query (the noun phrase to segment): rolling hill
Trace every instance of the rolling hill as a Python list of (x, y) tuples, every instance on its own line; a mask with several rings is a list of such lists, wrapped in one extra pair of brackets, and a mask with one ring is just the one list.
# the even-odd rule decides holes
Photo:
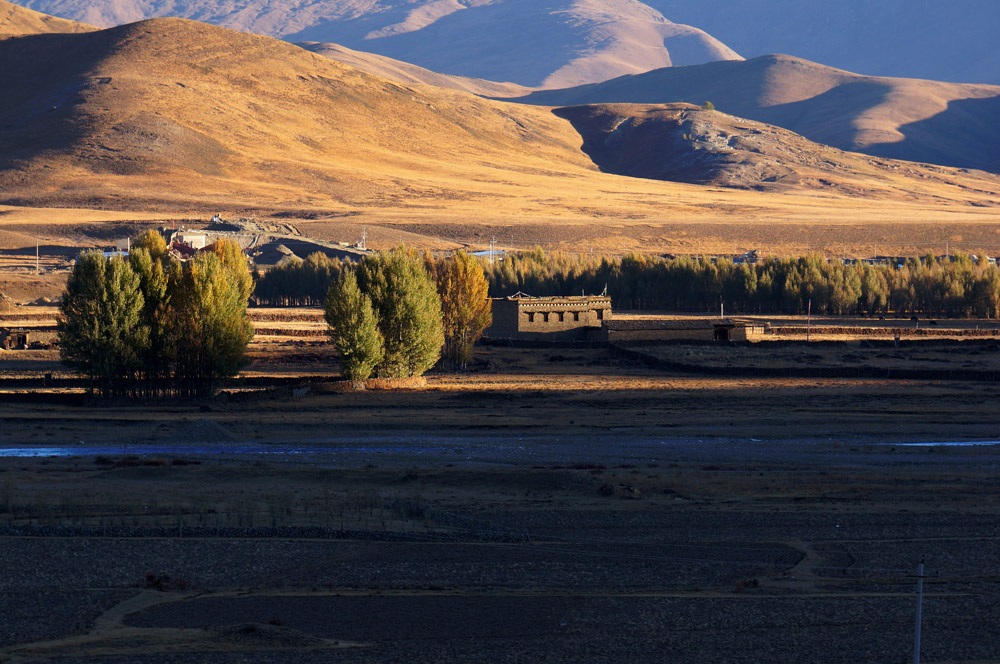
[(889, 177), (900, 175), (945, 183), (955, 174), (950, 169), (929, 167), (902, 161), (879, 159), (814, 143), (788, 130), (688, 104), (655, 105), (607, 104), (557, 108), (553, 113), (570, 121), (584, 139), (582, 148), (603, 171), (632, 177), (761, 190), (824, 190), (852, 196), (885, 197), (892, 186), (886, 182)]
[[(554, 109), (489, 100), (458, 91), (398, 84), (277, 40), (181, 19), (155, 19), (109, 29), (77, 34), (37, 34), (0, 40), (0, 85), (7, 92), (0, 100), (0, 225), (11, 232), (35, 233), (38, 221), (55, 230), (82, 218), (73, 208), (131, 211), (124, 218), (159, 219), (222, 213), (301, 220), (320, 239), (342, 240), (345, 227), (356, 241), (364, 224), (383, 247), (416, 237), (475, 244), (498, 233), (522, 243), (603, 249), (681, 250), (715, 245), (689, 239), (688, 232), (774, 236), (774, 224), (792, 225), (814, 244), (817, 231), (846, 221), (870, 238), (869, 224), (905, 229), (907, 239), (922, 222), (932, 238), (942, 224), (970, 224), (965, 237), (989, 237), (1000, 197), (1000, 177), (945, 168), (893, 163), (831, 151), (756, 123), (685, 107), (646, 108)], [(697, 162), (701, 176), (656, 165)], [(642, 163), (645, 169), (627, 173), (620, 164)]]
[(298, 46), (374, 75), (407, 85), (429, 85), (472, 93), (483, 96), (501, 98), (523, 96), (531, 93), (535, 89), (511, 83), (501, 83), (480, 79), (442, 74), (398, 60), (362, 51), (356, 51), (333, 43), (319, 42), (299, 42)]
[(424, 172), (476, 177), (477, 171), (564, 167), (588, 168), (571, 128), (544, 110), (499, 103), (443, 90), (431, 97), (337, 63), (284, 42), (181, 19), (157, 19), (91, 33), (21, 37), (0, 42), (0, 60), (11, 65), (0, 74), (0, 83), (8, 92), (0, 105), (1, 182), (3, 191), (36, 198), (67, 195), (67, 190), (107, 191), (111, 182), (185, 180), (174, 190), (190, 196), (242, 192), (248, 200), (285, 198), (284, 187), (338, 200), (403, 197), (406, 186), (387, 186)]
[(94, 31), (97, 27), (44, 14), (21, 7), (4, 1), (0, 1), (0, 39), (16, 36), (51, 33), (74, 33)]
[(530, 86), (561, 87), (602, 80), (661, 67), (740, 58), (736, 52), (697, 28), (672, 23), (639, 0), (367, 0), (270, 0), (235, 4), (218, 0), (148, 0), (142, 3), (123, 3), (116, 0), (21, 0), (21, 4), (38, 10), (107, 27), (151, 17), (177, 16), (293, 41), (333, 42), (349, 48), (390, 57), (441, 73)]
[(789, 56), (770, 55), (739, 62), (719, 62), (687, 67), (664, 68), (641, 74), (574, 88), (536, 92), (519, 99), (526, 103), (558, 106), (603, 103), (631, 103), (646, 104), (711, 101), (718, 110), (789, 129), (815, 142), (886, 158), (900, 159), (997, 172), (1000, 168), (1000, 125), (994, 119), (1000, 116), (1000, 86), (957, 84), (921, 80), (866, 77)]

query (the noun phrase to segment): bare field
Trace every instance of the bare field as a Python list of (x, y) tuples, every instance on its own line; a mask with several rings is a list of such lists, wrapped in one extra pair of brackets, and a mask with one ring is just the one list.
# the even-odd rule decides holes
[[(937, 446), (926, 443), (998, 440), (995, 416), (1000, 384), (985, 381), (726, 377), (670, 372), (599, 349), (479, 348), (468, 373), (431, 373), (420, 388), (346, 391), (337, 386), (335, 358), (325, 340), (267, 336), (254, 341), (249, 375), (294, 381), (292, 386), (255, 392), (235, 389), (207, 404), (162, 400), (105, 403), (78, 393), (9, 387), (0, 403), (0, 565), (15, 572), (0, 577), (5, 629), (0, 637), (0, 662), (123, 662), (623, 662), (898, 661), (911, 657), (915, 564), (925, 555), (924, 662), (995, 662), (1000, 642), (986, 626), (1000, 618), (997, 559), (997, 445)], [(673, 345), (673, 352), (698, 349), (702, 363), (778, 362), (814, 352), (832, 363), (862, 346), (721, 346)], [(938, 350), (904, 345), (899, 363), (993, 362), (994, 352), (951, 342)], [(55, 350), (3, 354), (3, 377), (25, 377), (57, 369)], [(319, 325), (317, 311), (257, 310), (254, 324), (306, 329)], [(40, 457), (2, 456), (27, 447)]]
[[(440, 662), (444, 661), (643, 662), (730, 662), (791, 661), (817, 651), (822, 662), (899, 661), (909, 654), (913, 615), (913, 566), (922, 554), (929, 564), (924, 607), (924, 661), (995, 661), (996, 639), (984, 627), (1000, 616), (997, 602), (995, 448), (914, 448), (829, 440), (784, 444), (748, 439), (671, 439), (632, 458), (628, 433), (604, 436), (597, 421), (568, 431), (538, 434), (530, 422), (510, 422), (500, 442), (518, 440), (521, 452), (477, 461), (482, 433), (469, 423), (450, 450), (438, 446), (442, 436), (386, 426), (413, 446), (410, 455), (387, 452), (382, 428), (351, 427), (354, 445), (370, 444), (359, 463), (346, 465), (333, 449), (281, 459), (264, 453), (181, 448), (177, 456), (128, 456), (128, 448), (96, 460), (83, 445), (77, 458), (0, 458), (0, 558), (13, 573), (0, 580), (5, 616), (0, 661), (150, 662)], [(286, 399), (242, 408), (241, 418), (259, 420), (266, 411), (282, 411), (295, 421), (317, 416), (315, 399)], [(701, 385), (703, 426), (719, 417), (704, 405), (724, 388), (752, 395), (760, 384)], [(788, 385), (806, 393), (865, 391), (865, 385)], [(383, 412), (413, 393), (363, 394)], [(538, 391), (541, 381), (507, 407), (553, 401)], [(593, 395), (620, 409), (626, 401), (594, 388)], [(920, 419), (917, 407), (908, 415), (886, 408), (893, 422)], [(562, 457), (533, 453), (563, 439)], [(173, 409), (172, 421), (192, 416), (191, 410)], [(200, 421), (220, 421), (215, 406)], [(828, 427), (844, 418), (826, 412)], [(439, 415), (449, 410), (438, 393)]]

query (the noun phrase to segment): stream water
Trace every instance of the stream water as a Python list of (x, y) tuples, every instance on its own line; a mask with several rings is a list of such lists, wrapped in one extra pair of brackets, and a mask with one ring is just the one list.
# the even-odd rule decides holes
[(541, 437), (493, 436), (371, 435), (363, 437), (265, 442), (132, 442), (126, 445), (84, 442), (62, 445), (0, 447), (0, 457), (84, 457), (136, 455), (146, 457), (216, 459), (234, 461), (301, 464), (328, 467), (395, 467), (443, 465), (474, 466), (511, 466), (592, 464), (650, 466), (682, 461), (721, 462), (791, 462), (813, 460), (820, 455), (835, 463), (871, 465), (881, 463), (944, 461), (955, 456), (965, 458), (974, 453), (981, 462), (996, 463), (1000, 460), (1000, 440), (908, 442), (877, 441), (863, 442), (830, 440), (776, 441), (719, 437), (702, 439), (664, 438), (631, 438), (612, 434), (596, 436), (556, 438)]

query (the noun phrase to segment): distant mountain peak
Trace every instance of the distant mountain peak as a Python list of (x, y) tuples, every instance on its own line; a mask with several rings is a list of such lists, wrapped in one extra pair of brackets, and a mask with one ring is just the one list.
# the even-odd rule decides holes
[(558, 87), (598, 81), (660, 67), (741, 58), (735, 51), (699, 28), (669, 22), (660, 12), (637, 0), (338, 0), (254, 0), (236, 5), (222, 0), (148, 0), (142, 3), (122, 3), (117, 0), (20, 0), (24, 5), (51, 13), (109, 26), (155, 16), (174, 15), (297, 42), (326, 42), (389, 57), (441, 73), (531, 86)]

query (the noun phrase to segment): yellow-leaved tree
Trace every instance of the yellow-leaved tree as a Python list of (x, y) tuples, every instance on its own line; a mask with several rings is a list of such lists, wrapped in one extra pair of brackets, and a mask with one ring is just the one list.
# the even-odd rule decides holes
[(491, 303), (488, 297), (488, 285), (483, 268), (479, 261), (463, 251), (457, 251), (447, 261), (437, 276), (439, 294), (441, 299), (445, 341), (444, 355), (454, 368), (465, 368), (472, 355), (473, 346), (492, 322)]

